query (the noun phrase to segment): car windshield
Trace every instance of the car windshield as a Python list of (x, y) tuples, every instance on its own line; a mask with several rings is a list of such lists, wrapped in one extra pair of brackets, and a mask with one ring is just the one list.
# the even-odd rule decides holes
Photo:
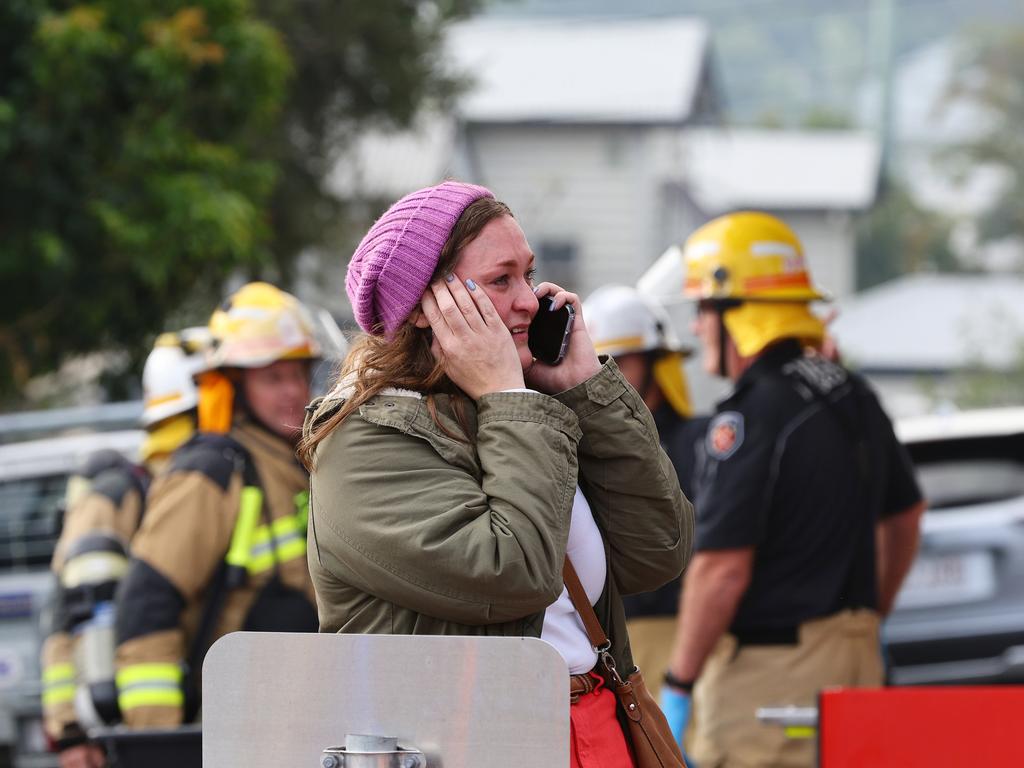
[(0, 570), (11, 570), (49, 565), (60, 529), (67, 478), (64, 474), (31, 478), (21, 478), (0, 482)]
[(951, 439), (916, 443), (907, 446), (916, 465), (921, 486), (931, 509), (938, 509), (993, 502), (1024, 496), (1024, 435), (1008, 435)]

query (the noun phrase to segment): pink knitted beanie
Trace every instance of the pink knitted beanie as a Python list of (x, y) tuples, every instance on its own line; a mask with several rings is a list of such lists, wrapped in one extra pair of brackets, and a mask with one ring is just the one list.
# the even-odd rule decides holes
[(441, 251), (463, 211), (476, 200), (494, 195), (484, 187), (453, 181), (446, 181), (441, 184), (416, 191), (400, 199), (379, 218), (364, 237), (350, 260), (346, 277), (346, 290), (359, 325), (365, 331), (391, 337), (417, 306), (437, 266)]

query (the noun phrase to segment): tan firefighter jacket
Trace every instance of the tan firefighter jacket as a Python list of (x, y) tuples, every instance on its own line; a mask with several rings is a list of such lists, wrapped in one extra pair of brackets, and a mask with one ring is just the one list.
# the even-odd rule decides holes
[[(299, 591), (315, 627), (314, 594), (306, 563), (305, 543), (309, 482), (289, 443), (260, 426), (238, 418), (227, 437), (245, 449), (242, 453), (223, 444), (223, 436), (198, 435), (178, 451), (169, 470), (152, 485), (145, 521), (132, 544), (132, 563), (118, 598), (116, 671), (120, 708), (125, 724), (132, 727), (172, 727), (182, 723), (187, 709), (194, 710), (199, 702), (185, 699), (198, 690), (198, 671), (205, 651), (219, 636), (243, 628), (257, 598), (278, 573), (280, 583)], [(224, 596), (202, 648), (196, 649), (197, 633), (220, 585)], [(230, 551), (232, 568), (241, 581), (225, 587), (224, 576)], [(259, 483), (251, 479), (253, 467)]]

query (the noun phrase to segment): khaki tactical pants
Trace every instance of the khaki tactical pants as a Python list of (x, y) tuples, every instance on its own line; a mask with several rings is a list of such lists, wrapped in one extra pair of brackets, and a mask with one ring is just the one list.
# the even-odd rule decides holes
[(739, 647), (731, 634), (722, 635), (709, 657), (693, 691), (694, 717), (687, 742), (688, 752), (700, 768), (756, 768), (764, 767), (807, 768), (816, 764), (816, 738), (812, 732), (800, 738), (788, 738), (785, 727), (760, 723), (756, 718), (756, 709), (771, 706), (817, 706), (818, 691), (829, 686), (879, 687), (885, 678), (879, 647), (879, 618), (875, 612), (862, 609), (844, 612), (801, 624), (798, 645), (746, 645)]
[(643, 672), (646, 683), (652, 694), (658, 697), (664, 674), (667, 670), (674, 640), (677, 621), (675, 616), (657, 616), (631, 619), (627, 621), (627, 629), (634, 663)]

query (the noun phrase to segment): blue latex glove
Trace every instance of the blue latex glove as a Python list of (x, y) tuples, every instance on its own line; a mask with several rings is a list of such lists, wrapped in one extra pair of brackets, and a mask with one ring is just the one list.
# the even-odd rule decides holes
[(682, 746), (684, 734), (691, 716), (691, 699), (690, 695), (676, 688), (667, 685), (663, 685), (660, 692), (660, 703), (672, 733), (677, 742)]

